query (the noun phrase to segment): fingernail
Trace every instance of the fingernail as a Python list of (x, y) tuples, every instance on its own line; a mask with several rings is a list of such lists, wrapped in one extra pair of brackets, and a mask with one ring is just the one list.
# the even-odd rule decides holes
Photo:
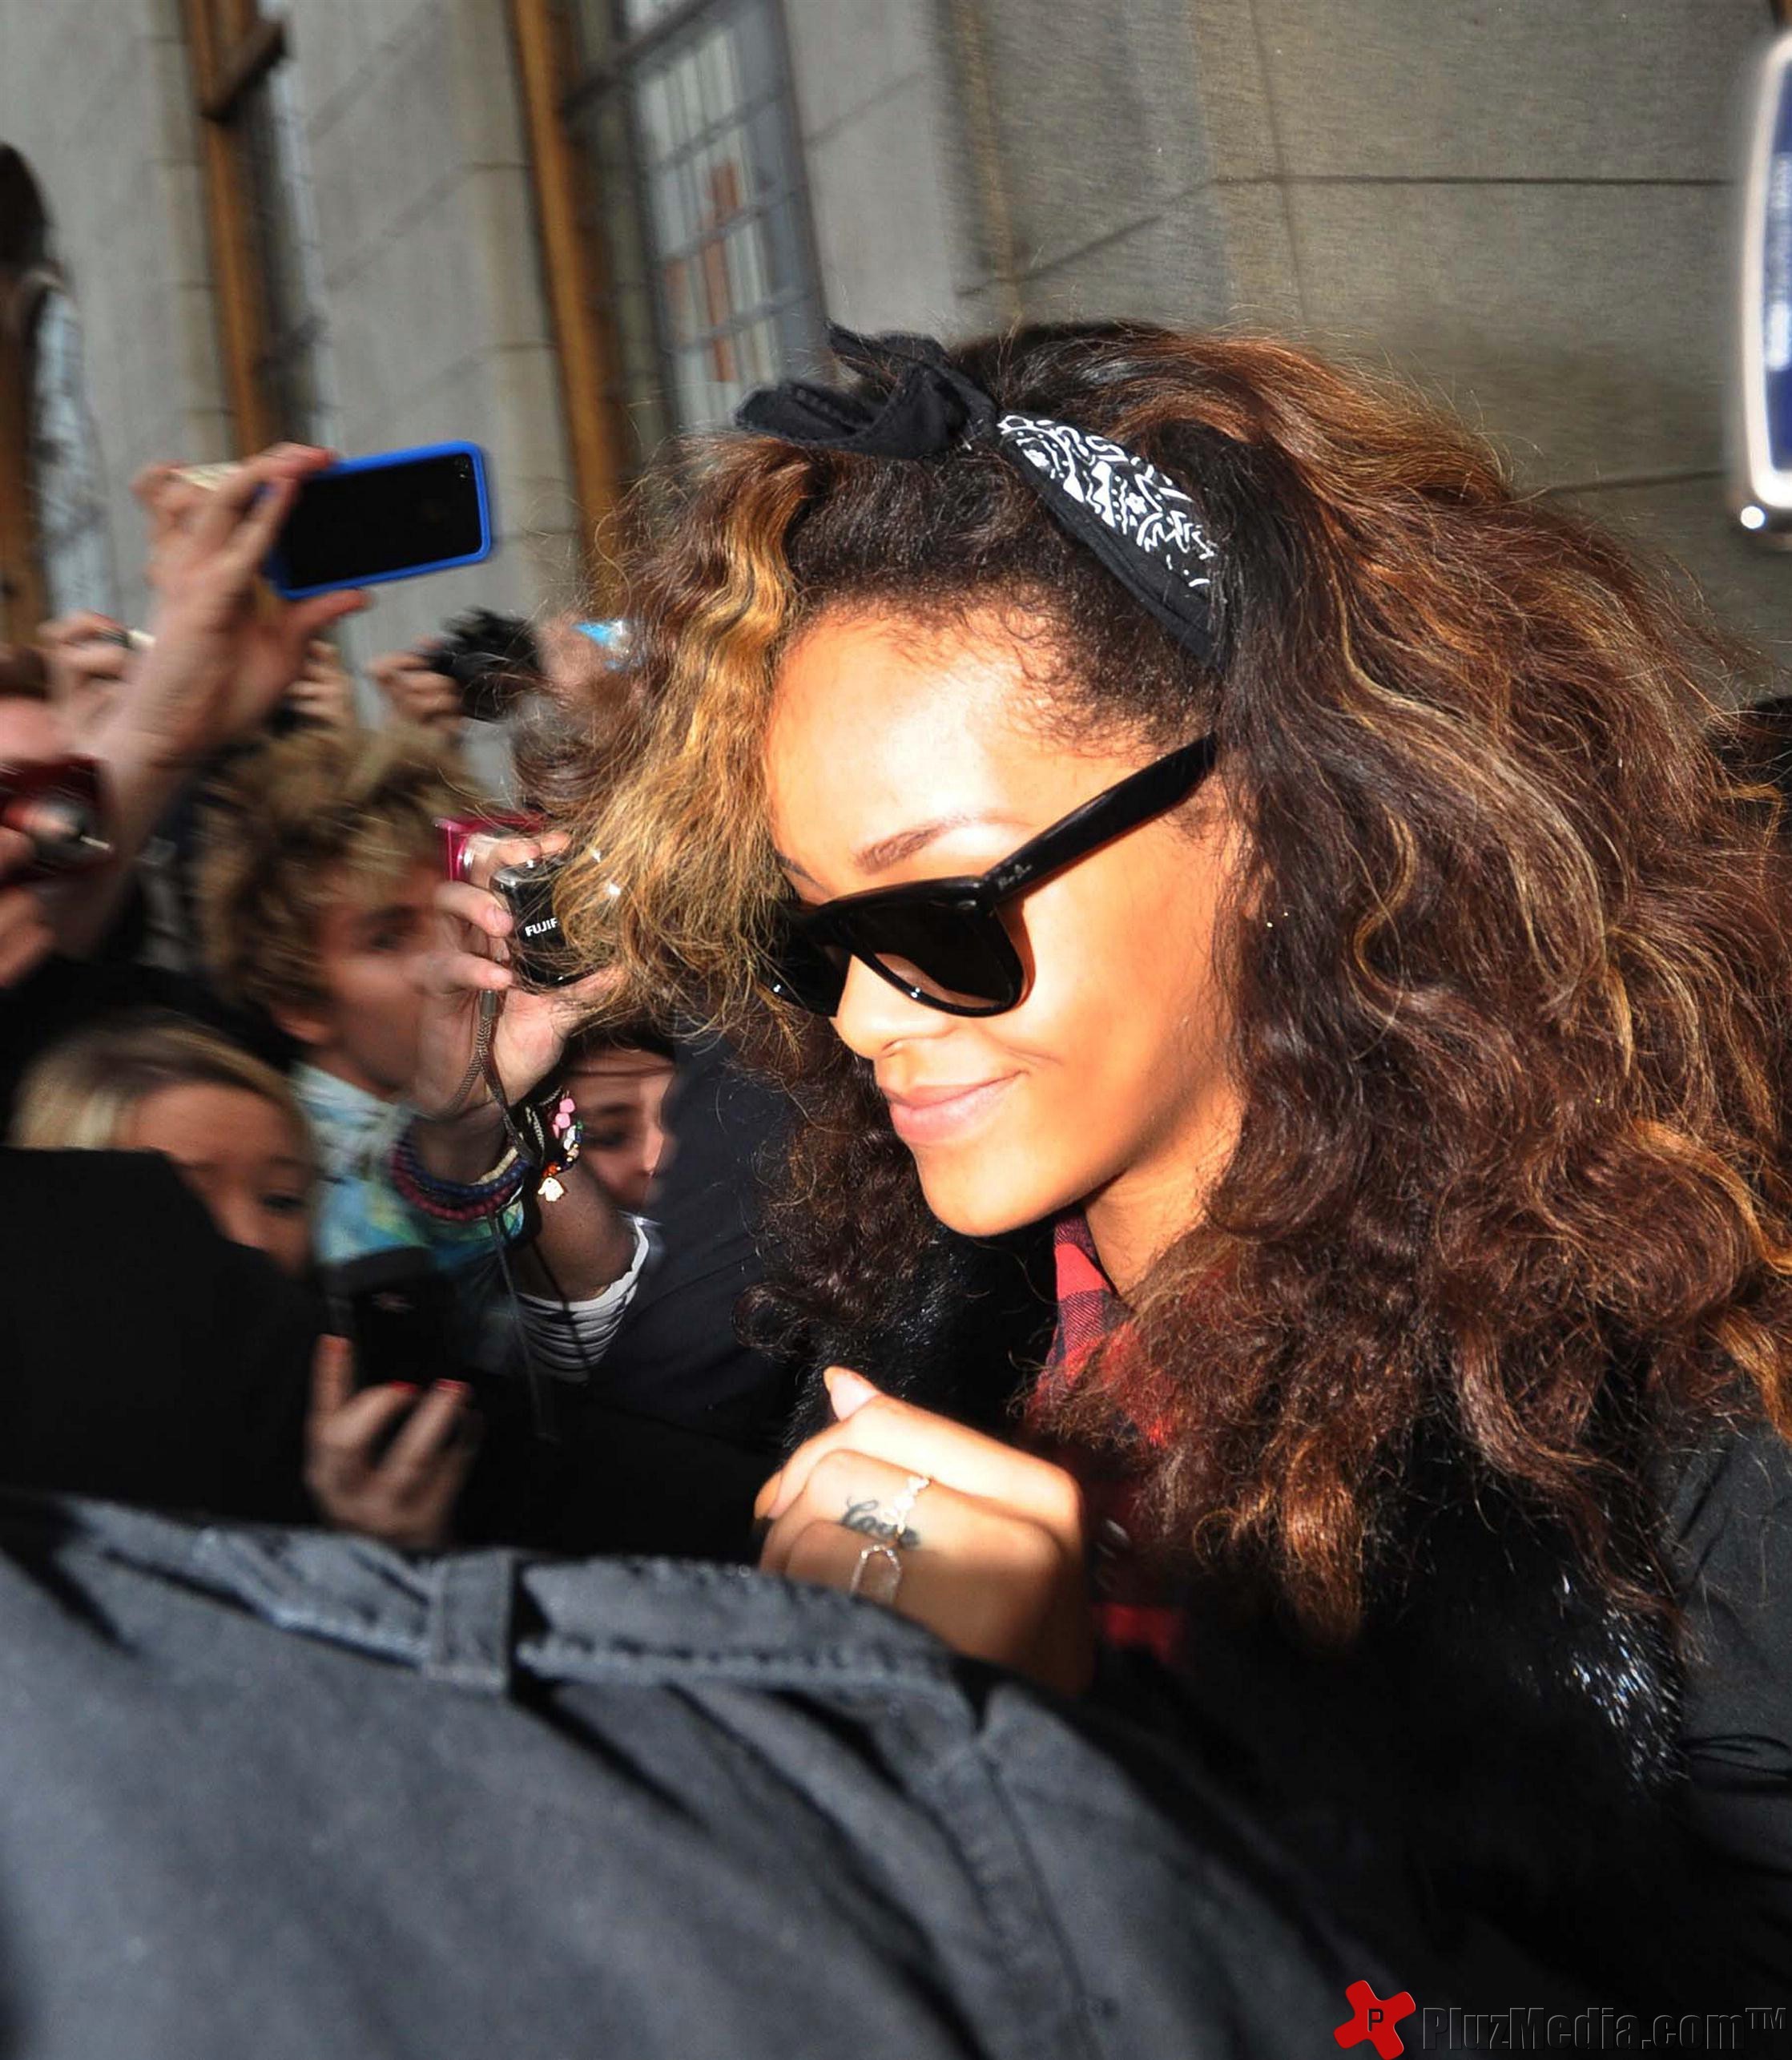
[(434, 1392), (447, 1395), (457, 1401), (463, 1400), (470, 1394), (470, 1388), (467, 1383), (457, 1380), (441, 1380), (433, 1384)]
[(416, 1383), (404, 1381), (396, 1381), (386, 1384), (396, 1391), (408, 1395), (414, 1395), (421, 1392)]
[(823, 1376), (837, 1421), (845, 1421), (876, 1397), (880, 1391), (872, 1383), (849, 1369), (829, 1369)]

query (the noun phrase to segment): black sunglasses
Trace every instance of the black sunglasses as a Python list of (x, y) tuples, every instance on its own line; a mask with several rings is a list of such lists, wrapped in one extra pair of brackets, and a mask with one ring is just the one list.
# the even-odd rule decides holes
[(1211, 732), (1148, 765), (1081, 805), (983, 875), (930, 880), (840, 897), (811, 908), (794, 901), (780, 904), (767, 957), (767, 982), (775, 998), (831, 1018), (840, 1010), (850, 960), (856, 957), (908, 998), (952, 1014), (969, 1017), (994, 1015), (1017, 1006), (1026, 989), (1025, 970), (1000, 913), (1003, 903), (1186, 799), (1214, 766), (1218, 742)]

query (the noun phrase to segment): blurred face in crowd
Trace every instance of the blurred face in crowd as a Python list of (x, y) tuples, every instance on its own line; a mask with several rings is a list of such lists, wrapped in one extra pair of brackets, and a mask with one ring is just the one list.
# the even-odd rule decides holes
[(567, 1054), (566, 1082), (585, 1129), (583, 1155), (618, 1207), (640, 1211), (666, 1150), (668, 1139), (662, 1122), (663, 1104), (676, 1071), (673, 1059), (652, 1050), (630, 1048), (574, 1049)]
[[(1218, 776), (1206, 780), (1187, 807), (1134, 829), (1010, 903), (1004, 915), (1031, 979), (1016, 1008), (987, 1018), (957, 1018), (913, 1001), (858, 960), (851, 962), (836, 1030), (872, 1066), (936, 1215), (961, 1233), (992, 1236), (1083, 1204), (1103, 1259), (1122, 1291), (1174, 1235), (1193, 1222), (1235, 1138), (1239, 1107), (1228, 1068), (1230, 1010), (1214, 957), (1218, 921), (1239, 842)], [(792, 646), (780, 671), (766, 755), (773, 837), (797, 895), (811, 904), (875, 888), (986, 871), (1046, 827), (1159, 755), (1154, 747), (1117, 739), (1072, 749), (1026, 722), (1031, 693), (1018, 647), (993, 619), (947, 632), (879, 615), (824, 616)]]
[(413, 960), (428, 946), (436, 873), (429, 862), (423, 861), (377, 889), (358, 890), (345, 880), (340, 896), (332, 897), (320, 925), (317, 953), (322, 1001), (312, 1007), (281, 1011), (280, 1026), (308, 1046), (311, 1062), (368, 1093), (389, 1100), (404, 1091), (415, 1070), (421, 1000), (413, 978)]
[(263, 1252), (289, 1275), (302, 1274), (308, 1258), (308, 1210), (312, 1171), (306, 1140), (295, 1133), (286, 1113), (262, 1096), (244, 1088), (211, 1082), (194, 1082), (164, 1087), (139, 1102), (119, 1141), (122, 1148), (158, 1151), (172, 1161), (204, 1203), (223, 1236)]

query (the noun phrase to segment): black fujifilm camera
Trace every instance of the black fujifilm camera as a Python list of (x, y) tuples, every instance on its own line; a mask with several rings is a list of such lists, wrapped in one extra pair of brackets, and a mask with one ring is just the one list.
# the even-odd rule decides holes
[(542, 857), (501, 868), (492, 874), (490, 889), (505, 902), (514, 925), (510, 941), (511, 962), (522, 986), (534, 990), (548, 990), (567, 986), (582, 977), (581, 969), (573, 962), (554, 903), (558, 876), (565, 861), (558, 857)]

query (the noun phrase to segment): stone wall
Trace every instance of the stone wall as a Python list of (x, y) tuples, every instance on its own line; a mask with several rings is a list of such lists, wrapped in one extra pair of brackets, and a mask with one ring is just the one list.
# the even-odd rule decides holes
[(1750, 542), (1728, 518), (1722, 491), (1722, 405), (1730, 281), (1735, 96), (1750, 54), (1769, 31), (1763, 0), (1129, 0), (1124, 6), (1039, 0), (787, 0), (830, 308), (852, 321), (964, 330), (1018, 319), (1122, 315), (1297, 334), (1337, 354), (1407, 374), (1492, 437), (1527, 487), (1566, 495), (1693, 571), (1723, 618), (1774, 647), (1792, 648), (1792, 563)]
[(122, 607), (131, 619), (141, 619), (142, 527), (127, 489), (136, 469), (153, 458), (179, 454), (207, 460), (228, 455), (229, 432), (223, 401), (198, 144), (175, 0), (68, 0), (55, 7), (0, 7), (0, 141), (16, 149), (28, 163), (44, 198), (55, 252), (81, 319), (87, 389), (99, 444)]
[[(336, 441), (359, 452), (469, 436), (493, 454), (501, 549), (489, 566), (377, 589), (372, 612), (347, 629), (358, 655), (405, 643), (470, 601), (525, 611), (577, 594), (577, 528), (505, 10), (498, 0), (293, 0), (288, 14), (290, 74), (310, 164), (326, 327), (319, 356)], [(0, 9), (0, 139), (21, 151), (38, 181), (83, 326), (88, 391), (105, 466), (124, 612), (141, 619), (141, 531), (127, 482), (151, 457), (223, 457), (229, 449), (193, 94), (177, 0), (59, 0), (57, 7)]]
[[(1726, 620), (1783, 646), (1792, 566), (1743, 539), (1725, 514), (1719, 478), (1734, 89), (1768, 18), (1762, 0), (783, 0), (822, 294), (831, 316), (860, 327), (930, 326), (956, 334), (1018, 319), (1119, 313), (1290, 332), (1411, 375), (1492, 434), (1532, 490), (1567, 494), (1689, 566)], [(491, 568), (385, 591), (357, 649), (403, 642), (469, 598), (524, 608), (574, 593), (577, 531), (503, 0), (289, 0), (292, 66), (310, 155), (328, 329), (326, 369), (344, 443), (362, 449), (470, 434), (494, 454), (507, 550)], [(41, 183), (85, 326), (90, 386), (108, 474), (121, 569), (137, 560), (127, 478), (151, 454), (217, 455), (226, 442), (194, 116), (175, 0), (61, 0), (0, 10), (0, 140), (20, 150)]]
[(329, 365), (344, 448), (368, 451), (469, 437), (491, 453), (501, 548), (491, 564), (375, 590), (375, 612), (360, 631), (364, 647), (404, 644), (469, 602), (527, 612), (544, 599), (570, 599), (576, 587), (577, 525), (505, 11), (499, 0), (296, 0), (292, 39), (311, 164), (329, 331)]
[(1205, 58), (1199, 75), (1216, 177), (1242, 182), (1279, 209), (1262, 232), (1258, 262), (1273, 249), (1264, 290), (1318, 339), (1409, 371), (1494, 435), (1528, 486), (1573, 495), (1590, 511), (1682, 561), (1726, 618), (1773, 645), (1792, 650), (1792, 564), (1750, 543), (1726, 514), (1721, 482), (1737, 99), (1749, 57), (1770, 31), (1763, 0), (1517, 0), (1452, 8), (1411, 0), (1193, 0)]

